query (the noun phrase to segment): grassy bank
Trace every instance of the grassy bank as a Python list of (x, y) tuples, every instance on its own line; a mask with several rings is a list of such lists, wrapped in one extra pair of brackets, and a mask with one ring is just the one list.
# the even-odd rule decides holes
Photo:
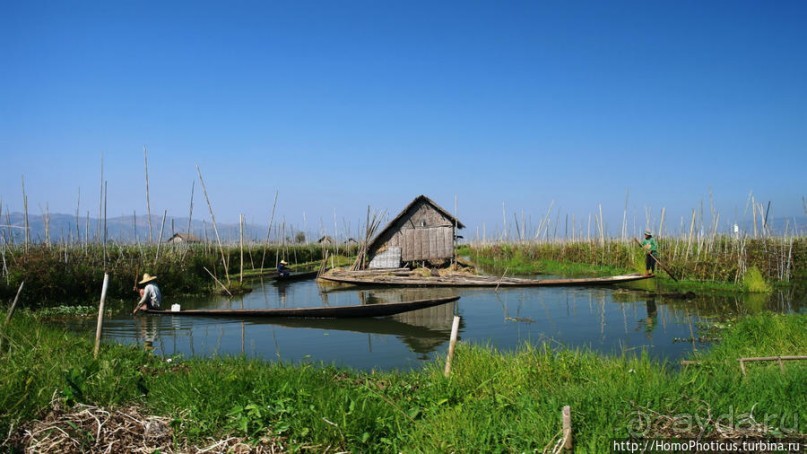
[[(459, 344), (450, 379), (443, 378), (443, 365), (437, 362), (420, 371), (363, 373), (326, 366), (292, 365), (239, 358), (193, 359), (159, 358), (127, 346), (105, 345), (98, 359), (93, 359), (90, 335), (80, 337), (45, 325), (34, 316), (24, 312), (16, 315), (3, 338), (5, 349), (0, 358), (0, 431), (5, 434), (29, 420), (43, 417), (54, 400), (63, 406), (81, 403), (110, 408), (139, 408), (142, 414), (163, 415), (170, 423), (174, 447), (233, 436), (252, 442), (271, 439), (295, 450), (383, 452), (458, 452), (539, 451), (557, 442), (561, 429), (560, 410), (565, 405), (571, 405), (575, 446), (582, 452), (603, 452), (611, 439), (632, 436), (721, 436), (718, 430), (750, 431), (766, 423), (765, 436), (801, 434), (807, 432), (798, 418), (807, 412), (807, 363), (787, 362), (782, 372), (775, 363), (754, 363), (743, 377), (737, 363), (738, 357), (807, 354), (807, 315), (761, 314), (743, 319), (723, 333), (723, 340), (698, 359), (701, 365), (685, 367), (656, 363), (645, 357), (605, 357), (589, 352), (560, 349), (546, 345), (526, 346), (516, 353), (503, 354), (487, 348)], [(94, 434), (73, 430), (72, 435), (91, 447)]]

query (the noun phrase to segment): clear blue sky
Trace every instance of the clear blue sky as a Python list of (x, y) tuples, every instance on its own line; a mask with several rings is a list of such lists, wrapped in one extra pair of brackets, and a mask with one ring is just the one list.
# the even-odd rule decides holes
[(416, 196), (423, 193), (460, 217), (473, 235), (484, 227), (489, 236), (517, 216), (535, 227), (552, 206), (551, 218), (581, 221), (603, 209), (609, 228), (618, 232), (627, 200), (629, 224), (643, 229), (647, 217), (657, 224), (663, 207), (670, 229), (702, 207), (708, 224), (713, 203), (723, 226), (745, 218), (749, 196), (772, 207), (772, 217), (804, 216), (802, 199), (807, 193), (807, 2), (801, 1), (521, 1), (499, 2), (257, 1), (253, 2), (103, 1), (92, 2), (8, 1), (0, 2), (0, 196), (4, 211), (22, 211), (21, 176), (25, 178), (30, 213), (74, 213), (81, 193), (81, 213), (98, 214), (102, 154), (110, 216), (146, 212), (143, 147), (148, 148), (152, 213), (187, 216), (192, 183), (196, 180), (194, 218), (209, 218), (195, 167), (199, 164), (219, 222), (237, 222), (240, 212), (251, 222), (266, 224), (278, 191), (278, 219), (311, 230), (363, 223), (368, 206), (394, 215)]

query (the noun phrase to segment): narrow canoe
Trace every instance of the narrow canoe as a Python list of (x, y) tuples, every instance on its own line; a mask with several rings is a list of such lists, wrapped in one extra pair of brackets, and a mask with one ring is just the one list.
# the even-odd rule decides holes
[(285, 276), (277, 274), (269, 279), (279, 282), (286, 282), (302, 280), (314, 279), (319, 272), (317, 271), (312, 271), (308, 272), (302, 272), (292, 273)]
[(459, 287), (531, 287), (554, 286), (593, 286), (617, 284), (653, 278), (642, 274), (635, 274), (588, 278), (550, 279), (532, 279), (468, 275), (430, 276), (421, 276), (381, 275), (363, 276), (358, 272), (336, 272), (322, 275), (318, 278), (332, 282), (363, 286)]
[(161, 310), (141, 310), (142, 313), (162, 315), (183, 316), (251, 317), (275, 317), (298, 318), (344, 318), (367, 317), (382, 317), (437, 306), (458, 300), (460, 296), (437, 298), (407, 302), (346, 306), (316, 307), (269, 309), (211, 309), (183, 310), (176, 312)]

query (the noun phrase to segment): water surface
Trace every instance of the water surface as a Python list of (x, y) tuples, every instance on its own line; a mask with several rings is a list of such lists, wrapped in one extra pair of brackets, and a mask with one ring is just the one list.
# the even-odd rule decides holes
[[(767, 310), (779, 312), (805, 312), (804, 296), (799, 300), (786, 293), (763, 296), (683, 299), (671, 296), (648, 296), (636, 289), (657, 289), (653, 280), (618, 287), (572, 287), (469, 289), (382, 289), (346, 290), (320, 286), (315, 280), (279, 284), (269, 281), (254, 283), (255, 291), (242, 297), (232, 298), (219, 297), (174, 299), (165, 294), (165, 307), (177, 302), (183, 309), (204, 308), (258, 309), (263, 308), (354, 305), (401, 301), (453, 295), (462, 296), (458, 302), (381, 319), (324, 320), (255, 318), (244, 319), (154, 315), (132, 316), (128, 308), (106, 319), (103, 333), (104, 341), (137, 344), (163, 356), (195, 356), (236, 355), (295, 363), (325, 363), (365, 370), (415, 369), (437, 357), (445, 358), (454, 314), (461, 317), (459, 339), (463, 342), (490, 346), (502, 351), (512, 351), (528, 343), (591, 349), (609, 355), (634, 354), (645, 351), (653, 358), (677, 362), (695, 350), (709, 348), (704, 329), (705, 322)], [(88, 321), (81, 329), (95, 329)]]

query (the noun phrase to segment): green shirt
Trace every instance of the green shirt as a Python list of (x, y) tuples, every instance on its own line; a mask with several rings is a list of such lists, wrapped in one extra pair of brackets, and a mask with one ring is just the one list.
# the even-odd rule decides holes
[(644, 239), (641, 243), (641, 244), (644, 249), (652, 254), (654, 254), (658, 252), (658, 246), (655, 238), (653, 237), (652, 237)]

